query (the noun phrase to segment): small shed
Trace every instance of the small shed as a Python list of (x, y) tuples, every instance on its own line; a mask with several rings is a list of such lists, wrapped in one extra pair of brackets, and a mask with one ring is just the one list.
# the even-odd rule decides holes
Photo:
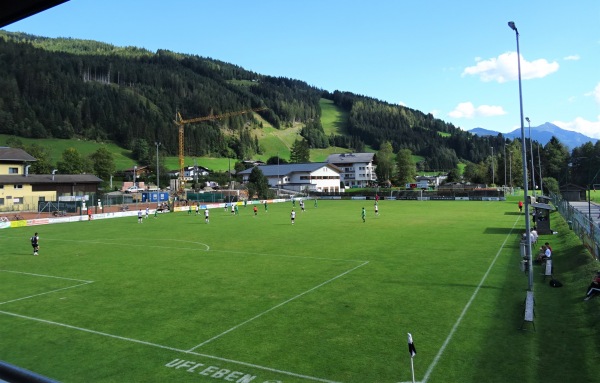
[(565, 200), (570, 201), (586, 201), (586, 189), (577, 185), (573, 184), (567, 184), (560, 187), (560, 193)]
[(550, 212), (555, 209), (551, 205), (543, 203), (534, 203), (530, 205), (533, 209), (532, 214), (533, 218), (534, 227), (536, 227), (538, 234), (543, 235), (548, 234), (552, 234), (550, 223)]

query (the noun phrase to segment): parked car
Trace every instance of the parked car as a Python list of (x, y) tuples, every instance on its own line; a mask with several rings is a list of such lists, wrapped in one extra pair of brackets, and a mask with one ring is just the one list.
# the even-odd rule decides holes
[(137, 193), (142, 191), (144, 190), (136, 186), (130, 186), (124, 191), (127, 193)]

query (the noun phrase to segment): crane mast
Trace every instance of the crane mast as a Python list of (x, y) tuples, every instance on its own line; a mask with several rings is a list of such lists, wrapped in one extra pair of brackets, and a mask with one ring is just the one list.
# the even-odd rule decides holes
[(178, 192), (181, 197), (184, 193), (185, 178), (184, 165), (184, 126), (187, 124), (196, 123), (198, 122), (215, 120), (248, 113), (260, 111), (267, 109), (266, 107), (256, 108), (232, 112), (216, 115), (212, 115), (187, 119), (183, 119), (178, 110), (176, 116), (175, 123), (178, 127), (178, 141), (179, 171), (179, 185)]

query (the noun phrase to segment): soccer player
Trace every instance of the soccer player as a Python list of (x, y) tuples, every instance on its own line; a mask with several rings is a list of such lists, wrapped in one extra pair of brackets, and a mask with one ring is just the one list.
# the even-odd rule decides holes
[(38, 255), (39, 247), (39, 237), (37, 231), (36, 233), (35, 231), (34, 236), (31, 237), (31, 243), (33, 250), (33, 255), (36, 256)]
[(141, 210), (139, 210), (138, 213), (138, 223), (142, 223), (143, 219), (143, 215)]
[(149, 207), (146, 207), (145, 214), (145, 218), (148, 218), (149, 216)]
[(375, 210), (375, 215), (378, 216), (379, 214), (378, 208), (378, 204), (376, 201), (374, 206)]
[(238, 215), (239, 213), (238, 205), (236, 204), (234, 207), (234, 215)]
[(300, 200), (299, 205), (300, 203), (301, 211), (303, 212), (305, 211), (305, 207), (304, 200)]
[(236, 213), (237, 208), (237, 204), (233, 204), (232, 202), (231, 207), (231, 215), (235, 215)]
[(265, 212), (268, 212), (268, 209), (267, 200), (265, 200), (264, 203)]
[(206, 207), (204, 213), (205, 217), (205, 221), (208, 225), (209, 221), (209, 211), (208, 207)]
[(256, 206), (253, 207), (254, 215), (254, 216), (258, 216), (257, 215), (258, 210)]
[(291, 224), (294, 225), (295, 221), (295, 217), (296, 213), (293, 208), (291, 211)]
[(195, 211), (197, 216), (198, 214), (199, 216), (199, 204), (196, 204)]
[(363, 223), (366, 222), (366, 211), (364, 207), (362, 209), (362, 214), (361, 212)]

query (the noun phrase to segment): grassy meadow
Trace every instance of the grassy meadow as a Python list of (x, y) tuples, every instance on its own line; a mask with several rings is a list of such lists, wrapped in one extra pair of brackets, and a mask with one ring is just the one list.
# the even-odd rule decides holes
[[(411, 332), (418, 352), (413, 362), (418, 382), (597, 382), (600, 300), (581, 301), (596, 265), (556, 212), (551, 215), (558, 235), (540, 237), (553, 244), (556, 276), (565, 286), (552, 289), (535, 266), (536, 331), (521, 331), (527, 278), (519, 269), (519, 235), (525, 225), (514, 200), (504, 202), (444, 201), (379, 201), (379, 216), (374, 216), (373, 201), (319, 201), (316, 208), (310, 199), (303, 213), (296, 202), (296, 223), (290, 224), (291, 202), (258, 206), (258, 216), (242, 205), (238, 217), (220, 208), (210, 210), (210, 224), (201, 216), (184, 212), (161, 214), (139, 223), (132, 217), (1, 230), (0, 242), (0, 359), (63, 382), (338, 382), (375, 383), (412, 381), (406, 338)], [(32, 256), (28, 238), (37, 230), (40, 234), (40, 256)], [(366, 223), (361, 220), (361, 207), (367, 210)]]

